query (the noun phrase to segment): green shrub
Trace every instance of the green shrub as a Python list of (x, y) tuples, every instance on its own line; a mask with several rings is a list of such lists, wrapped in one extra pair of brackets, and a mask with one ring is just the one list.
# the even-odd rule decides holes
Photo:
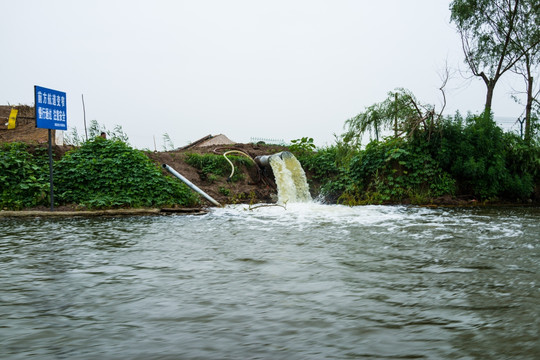
[(534, 191), (535, 185), (535, 179), (540, 180), (540, 147), (528, 143), (515, 134), (509, 133), (504, 133), (505, 158), (506, 166), (508, 173), (504, 179), (502, 195), (506, 198), (513, 200), (519, 199), (522, 200), (529, 199)]
[(229, 196), (231, 192), (230, 189), (223, 187), (219, 187), (219, 193), (225, 196)]
[(46, 205), (48, 201), (49, 186), (49, 172), (47, 152), (45, 148), (36, 148), (33, 155), (29, 153), (26, 145), (18, 143), (0, 145), (0, 209), (18, 210), (27, 207), (31, 207), (41, 205)]
[(340, 150), (338, 146), (330, 146), (332, 147), (323, 148), (311, 153), (304, 152), (297, 156), (304, 170), (308, 171), (313, 179), (320, 183), (320, 195), (330, 200), (337, 199), (345, 190), (350, 184), (347, 167), (340, 164)]
[(540, 147), (535, 143), (526, 142), (515, 134), (503, 132), (489, 115), (470, 115), (464, 118), (458, 114), (438, 122), (427, 131), (421, 129), (409, 138), (388, 138), (383, 141), (371, 141), (363, 151), (344, 141), (338, 141), (336, 145), (313, 153), (301, 152), (299, 159), (312, 178), (321, 183), (320, 193), (349, 205), (407, 201), (420, 204), (430, 202), (433, 198), (448, 195), (463, 195), (475, 197), (481, 200), (507, 199), (513, 201), (522, 201), (531, 198), (540, 181)]
[(355, 186), (351, 188), (357, 195), (346, 194), (349, 202), (359, 195), (362, 199), (356, 199), (357, 202), (367, 201), (368, 203), (394, 202), (398, 202), (408, 198), (425, 199), (454, 193), (455, 183), (451, 176), (440, 168), (438, 164), (431, 156), (424, 146), (414, 146), (410, 143), (400, 138), (394, 138), (383, 142), (372, 141), (365, 150), (351, 159), (350, 170), (350, 176)]
[(314, 139), (312, 138), (304, 137), (300, 139), (291, 140), (292, 145), (289, 146), (289, 150), (295, 154), (297, 156), (311, 153), (312, 152), (317, 148), (314, 144)]
[(171, 177), (164, 176), (158, 166), (153, 163), (143, 152), (136, 150), (119, 140), (108, 140), (98, 137), (85, 143), (81, 147), (66, 154), (56, 165), (55, 182), (58, 202), (79, 204), (92, 208), (141, 207), (176, 205), (191, 206), (197, 203), (198, 199), (190, 189), (182, 183)]
[(538, 168), (538, 153), (533, 146), (528, 145), (516, 135), (503, 132), (501, 128), (496, 125), (491, 116), (483, 114), (481, 115), (470, 115), (464, 120), (458, 115), (453, 119), (447, 119), (442, 126), (442, 135), (439, 141), (430, 144), (430, 151), (443, 169), (452, 175), (459, 185), (459, 193), (476, 197), (482, 200), (499, 198), (524, 199), (529, 197), (534, 190), (534, 178)]

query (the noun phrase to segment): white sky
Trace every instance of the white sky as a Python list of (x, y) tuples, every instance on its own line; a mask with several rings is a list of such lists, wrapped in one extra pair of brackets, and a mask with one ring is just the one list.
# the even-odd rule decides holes
[[(134, 147), (154, 149), (153, 135), (162, 150), (163, 134), (168, 133), (176, 147), (183, 146), (206, 135), (223, 133), (237, 142), (249, 142), (251, 137), (278, 138), (287, 141), (305, 136), (313, 137), (318, 147), (334, 143), (334, 134), (342, 134), (345, 120), (354, 116), (368, 106), (385, 99), (389, 91), (401, 86), (411, 90), (421, 102), (441, 106), (439, 74), (447, 62), (452, 69), (465, 69), (459, 36), (450, 23), (449, 0), (191, 0), (104, 0), (81, 1), (65, 0), (0, 0), (3, 17), (0, 23), (0, 47), (2, 54), (0, 69), (0, 104), (33, 104), (33, 86), (37, 85), (67, 92), (68, 126), (84, 131), (81, 93), (85, 97), (87, 121), (94, 119), (111, 130), (117, 125), (122, 126)], [(458, 108), (462, 113), (482, 111), (486, 89), (480, 80), (466, 81), (457, 73), (447, 87), (447, 114), (453, 114)], [(511, 76), (505, 76), (496, 87), (493, 109), (496, 116), (517, 118), (523, 109), (509, 97)]]

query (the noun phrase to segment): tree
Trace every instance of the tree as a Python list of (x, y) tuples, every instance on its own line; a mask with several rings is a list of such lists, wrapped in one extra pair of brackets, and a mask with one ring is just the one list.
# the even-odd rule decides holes
[(525, 87), (526, 101), (525, 108), (525, 139), (528, 143), (531, 140), (533, 131), (534, 110), (539, 108), (540, 103), (538, 99), (540, 91), (537, 87), (534, 76), (536, 74), (540, 74), (540, 5), (535, 1), (524, 1), (525, 12), (520, 14), (523, 18), (521, 22), (524, 26), (519, 33), (518, 41), (516, 45), (523, 52), (523, 56), (515, 65), (513, 71), (524, 79)]
[(491, 111), (493, 95), (496, 84), (503, 74), (512, 69), (527, 51), (538, 46), (539, 40), (535, 39), (527, 43), (523, 40), (527, 35), (524, 30), (529, 28), (527, 12), (531, 10), (538, 11), (538, 0), (454, 0), (450, 5), (451, 19), (456, 25), (461, 37), (465, 60), (473, 75), (481, 78), (485, 84), (487, 89), (485, 111)]
[[(85, 129), (85, 132), (90, 135), (90, 140), (98, 136), (102, 133), (106, 133), (107, 137), (112, 140), (118, 140), (128, 144), (129, 138), (127, 134), (123, 130), (122, 126), (116, 125), (112, 131), (107, 130), (105, 126), (100, 124), (97, 120), (91, 120), (89, 129)], [(66, 133), (65, 135), (65, 143), (71, 145), (80, 146), (89, 140), (86, 140), (79, 134), (77, 128), (73, 127), (70, 134)]]
[(355, 146), (360, 146), (362, 135), (366, 132), (375, 133), (375, 139), (379, 142), (379, 132), (387, 125), (388, 119), (384, 119), (383, 112), (380, 104), (375, 104), (370, 106), (363, 112), (350, 119), (346, 120), (345, 127), (348, 129), (344, 135), (344, 142), (351, 143)]
[[(346, 121), (345, 126), (347, 130), (343, 137), (344, 141), (358, 147), (361, 141), (362, 135), (369, 131), (371, 134), (375, 133), (375, 139), (379, 142), (379, 134), (383, 129), (393, 130), (395, 138), (403, 136), (411, 137), (420, 130), (427, 134), (428, 141), (436, 126), (436, 124), (441, 118), (441, 113), (435, 114), (434, 106), (421, 104), (409, 90), (400, 88), (388, 93), (387, 99), (382, 102), (367, 107), (365, 111)], [(440, 90), (445, 94), (443, 90), (446, 80)]]

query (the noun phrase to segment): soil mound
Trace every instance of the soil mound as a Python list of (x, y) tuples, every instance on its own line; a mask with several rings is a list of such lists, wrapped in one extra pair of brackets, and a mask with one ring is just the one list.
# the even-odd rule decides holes
[[(0, 105), (0, 143), (22, 142), (30, 144), (37, 144), (48, 143), (48, 130), (35, 127), (35, 111), (34, 107), (25, 105), (12, 106)], [(8, 129), (7, 125), (11, 110), (12, 109), (18, 109), (18, 111), (15, 129)], [(55, 134), (55, 130), (53, 130), (52, 136), (54, 145)]]

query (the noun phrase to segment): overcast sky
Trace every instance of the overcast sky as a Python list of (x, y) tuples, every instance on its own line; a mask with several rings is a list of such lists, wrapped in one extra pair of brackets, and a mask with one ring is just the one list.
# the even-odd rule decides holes
[[(459, 36), (450, 22), (449, 0), (191, 0), (104, 0), (81, 1), (65, 0), (0, 0), (3, 15), (0, 24), (0, 48), (2, 52), (0, 71), (0, 104), (33, 104), (33, 86), (37, 85), (67, 92), (68, 126), (84, 131), (81, 93), (85, 96), (87, 121), (94, 119), (111, 130), (117, 125), (121, 125), (135, 147), (153, 149), (155, 135), (158, 150), (162, 149), (163, 134), (167, 133), (178, 148), (207, 135), (223, 133), (236, 142), (249, 142), (251, 137), (275, 138), (287, 141), (306, 136), (313, 137), (319, 147), (334, 143), (334, 134), (342, 134), (344, 121), (362, 111), (367, 106), (385, 99), (389, 91), (401, 86), (411, 90), (421, 102), (433, 104), (440, 110), (442, 103), (440, 74), (447, 62), (451, 69), (465, 69)], [(477, 79), (468, 81), (456, 73), (447, 87), (447, 114), (482, 111), (486, 87)], [(493, 109), (496, 116), (518, 117), (523, 109), (509, 98), (511, 77), (504, 77), (496, 88)]]

